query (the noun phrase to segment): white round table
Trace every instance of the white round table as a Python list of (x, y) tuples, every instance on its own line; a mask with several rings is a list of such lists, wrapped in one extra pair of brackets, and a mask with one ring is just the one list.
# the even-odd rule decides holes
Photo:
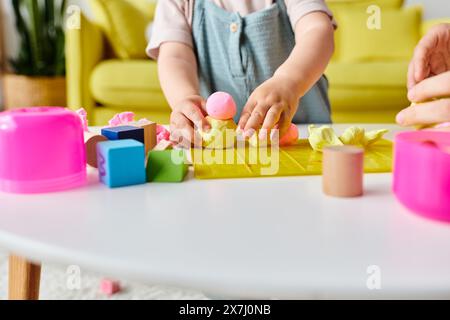
[[(186, 182), (179, 184), (149, 184), (111, 190), (99, 183), (95, 170), (89, 170), (89, 187), (59, 193), (40, 195), (20, 195), (0, 194), (0, 245), (14, 253), (35, 262), (52, 262), (72, 264), (108, 275), (155, 284), (164, 284), (197, 289), (218, 296), (244, 298), (312, 298), (381, 297), (385, 298), (434, 297), (450, 298), (450, 225), (427, 220), (410, 213), (396, 201), (391, 191), (391, 174), (370, 174), (365, 176), (366, 193), (362, 198), (342, 199), (327, 197), (321, 192), (321, 176), (200, 181), (192, 179), (192, 171)], [(381, 128), (387, 125), (367, 126)]]

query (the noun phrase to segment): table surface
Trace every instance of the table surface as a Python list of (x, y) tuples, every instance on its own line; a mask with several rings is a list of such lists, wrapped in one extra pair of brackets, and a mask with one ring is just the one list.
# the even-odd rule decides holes
[[(450, 297), (450, 225), (427, 220), (410, 213), (396, 201), (391, 191), (391, 174), (370, 174), (365, 176), (366, 195), (352, 200), (327, 197), (321, 192), (321, 176), (198, 181), (194, 179), (191, 171), (186, 182), (181, 184), (149, 184), (112, 190), (99, 183), (96, 170), (89, 170), (89, 187), (60, 193), (41, 195), (16, 195), (0, 194), (0, 245), (15, 253), (23, 255), (34, 261), (51, 262), (74, 265), (108, 275), (153, 284), (163, 284), (202, 290), (208, 294), (230, 297), (292, 298), (399, 297)], [(369, 290), (367, 280), (380, 279), (381, 290)], [(396, 132), (399, 128), (383, 125), (362, 125), (368, 128), (389, 128)], [(306, 136), (306, 126), (301, 126), (301, 135)], [(337, 132), (347, 126), (336, 125)]]

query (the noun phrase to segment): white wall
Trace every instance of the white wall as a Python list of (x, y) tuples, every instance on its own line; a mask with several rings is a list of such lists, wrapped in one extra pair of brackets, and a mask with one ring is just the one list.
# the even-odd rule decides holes
[(415, 4), (420, 4), (424, 6), (425, 10), (425, 19), (440, 18), (446, 17), (450, 17), (450, 1), (448, 0), (406, 0), (406, 4), (408, 5)]

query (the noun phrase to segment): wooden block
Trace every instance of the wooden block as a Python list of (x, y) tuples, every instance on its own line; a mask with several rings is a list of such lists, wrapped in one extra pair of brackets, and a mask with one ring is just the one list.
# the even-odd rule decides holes
[(136, 126), (143, 129), (144, 131), (144, 138), (145, 150), (146, 154), (151, 150), (157, 145), (157, 124), (153, 122), (148, 122), (150, 123), (136, 124)]
[(101, 134), (110, 140), (114, 140), (133, 139), (138, 141), (142, 143), (145, 143), (144, 134), (144, 130), (143, 128), (139, 128), (135, 126), (116, 126), (118, 127), (114, 127), (106, 128), (102, 129)]
[(98, 169), (100, 181), (111, 188), (141, 184), (146, 183), (145, 160), (145, 149), (143, 144), (133, 139), (127, 139), (125, 140), (121, 140), (101, 142), (97, 144)]
[(323, 149), (323, 192), (328, 195), (336, 197), (355, 197), (363, 195), (364, 155), (364, 150), (361, 148), (350, 146), (331, 146)]
[(86, 148), (86, 163), (92, 167), (96, 168), (98, 167), (97, 162), (97, 144), (100, 142), (106, 141), (108, 140), (105, 136), (93, 133), (88, 132), (84, 132), (84, 140)]
[(35, 300), (39, 299), (39, 295), (40, 279), (41, 269), (40, 265), (33, 264), (25, 259), (17, 256), (11, 255), (9, 258), (9, 300)]
[(163, 140), (162, 140), (152, 149), (155, 151), (160, 151), (169, 150), (173, 148), (173, 143), (171, 141)]
[(109, 296), (113, 295), (121, 291), (121, 287), (119, 282), (117, 281), (112, 280), (108, 279), (102, 279), (100, 286), (100, 288), (101, 292)]
[(188, 171), (188, 166), (186, 162), (186, 156), (184, 150), (164, 150), (160, 151), (156, 150), (153, 150), (148, 153), (147, 166), (147, 182), (182, 182), (184, 179)]

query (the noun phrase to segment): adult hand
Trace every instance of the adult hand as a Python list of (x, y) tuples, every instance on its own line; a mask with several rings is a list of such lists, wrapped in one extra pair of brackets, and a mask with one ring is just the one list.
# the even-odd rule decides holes
[(450, 72), (449, 71), (436, 76), (428, 78), (419, 83), (411, 89), (410, 94), (414, 97), (413, 101), (426, 101), (434, 98), (443, 97), (449, 97), (423, 103), (413, 104), (409, 107), (403, 110), (398, 114), (396, 119), (399, 124), (405, 126), (435, 124), (450, 122)]
[[(431, 29), (422, 39), (417, 46), (410, 64), (408, 72), (408, 89), (412, 89), (416, 85), (425, 79), (445, 72), (450, 70), (450, 24), (439, 24)], [(417, 103), (421, 101), (413, 101)]]
[[(408, 98), (413, 104), (399, 113), (396, 119), (399, 124), (406, 126), (442, 123), (450, 121), (450, 24), (442, 24), (432, 28), (424, 38), (419, 43), (415, 50), (414, 55), (409, 67), (408, 74)], [(432, 101), (434, 99), (440, 99)]]

